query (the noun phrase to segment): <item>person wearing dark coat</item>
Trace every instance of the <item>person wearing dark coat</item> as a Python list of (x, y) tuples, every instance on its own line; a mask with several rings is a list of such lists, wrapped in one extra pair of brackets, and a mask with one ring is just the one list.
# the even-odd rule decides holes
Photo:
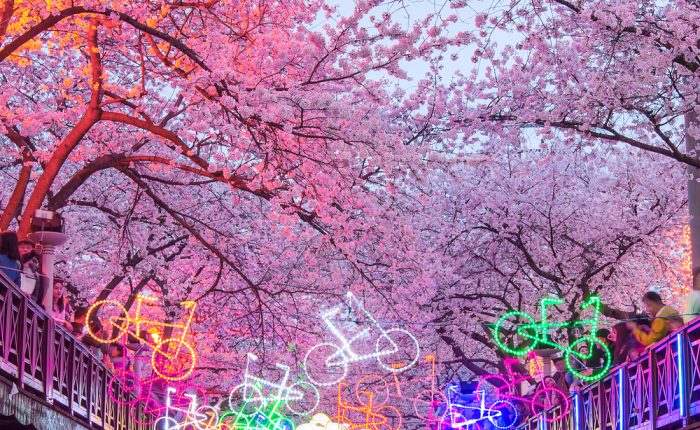
[(12, 231), (4, 231), (0, 233), (0, 270), (2, 270), (5, 275), (19, 287), (21, 284), (21, 268), (19, 248), (17, 234)]

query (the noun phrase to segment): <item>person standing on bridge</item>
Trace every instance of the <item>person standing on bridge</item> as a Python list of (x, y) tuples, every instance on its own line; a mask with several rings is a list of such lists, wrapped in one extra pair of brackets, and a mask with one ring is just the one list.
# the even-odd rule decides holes
[(4, 231), (0, 233), (0, 268), (9, 279), (14, 282), (17, 287), (20, 287), (21, 283), (21, 268), (19, 247), (17, 234), (12, 231)]
[(648, 314), (653, 317), (650, 332), (643, 331), (635, 322), (628, 322), (627, 325), (632, 331), (635, 338), (644, 346), (648, 346), (662, 339), (671, 332), (671, 320), (677, 320), (681, 318), (678, 311), (671, 306), (665, 305), (660, 295), (653, 291), (649, 291), (644, 294), (642, 301)]

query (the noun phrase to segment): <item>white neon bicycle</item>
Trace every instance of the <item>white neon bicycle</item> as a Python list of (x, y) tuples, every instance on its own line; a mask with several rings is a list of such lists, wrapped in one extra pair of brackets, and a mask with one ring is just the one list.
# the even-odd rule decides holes
[[(255, 354), (248, 353), (243, 383), (233, 388), (229, 396), (229, 406), (231, 410), (237, 410), (240, 405), (246, 405), (238, 412), (244, 416), (251, 416), (264, 408), (267, 404), (282, 401), (290, 412), (296, 415), (305, 415), (314, 411), (318, 405), (320, 400), (319, 392), (314, 385), (306, 382), (297, 382), (288, 386), (290, 371), (289, 366), (278, 363), (275, 365), (284, 372), (280, 382), (275, 382), (250, 374), (250, 363), (259, 360)], [(272, 394), (263, 394), (265, 389), (271, 390)]]
[(198, 405), (196, 394), (185, 393), (184, 397), (190, 398), (186, 405), (181, 404), (181, 400), (173, 402), (172, 396), (177, 391), (173, 388), (168, 386), (166, 394), (166, 402), (165, 415), (158, 418), (154, 424), (154, 429), (163, 430), (183, 430), (187, 429), (206, 430), (229, 430), (228, 426), (222, 426), (219, 422), (219, 415), (217, 409), (206, 405)]
[[(346, 294), (348, 306), (367, 321), (370, 325), (348, 339), (332, 320), (342, 311), (342, 306), (337, 306), (322, 314), (322, 319), (336, 339), (338, 343), (327, 342), (318, 344), (309, 350), (304, 359), (305, 372), (310, 380), (317, 385), (326, 386), (336, 384), (344, 379), (347, 374), (349, 363), (376, 359), (381, 367), (391, 372), (400, 372), (413, 366), (417, 362), (420, 352), (418, 341), (410, 332), (398, 328), (384, 329), (364, 307), (351, 291)], [(353, 350), (353, 342), (370, 337), (373, 329), (379, 334), (372, 352), (365, 354), (361, 354)]]

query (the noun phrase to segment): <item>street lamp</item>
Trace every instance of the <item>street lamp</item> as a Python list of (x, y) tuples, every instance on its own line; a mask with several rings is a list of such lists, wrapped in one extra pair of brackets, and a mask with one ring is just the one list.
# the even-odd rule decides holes
[(64, 232), (64, 224), (63, 220), (59, 214), (51, 211), (37, 210), (31, 220), (30, 227), (31, 232), (27, 237), (34, 242), (42, 244), (42, 262), (41, 267), (43, 276), (47, 283), (42, 304), (48, 315), (53, 316), (53, 292), (55, 253), (56, 247), (62, 245), (68, 240), (68, 236)]

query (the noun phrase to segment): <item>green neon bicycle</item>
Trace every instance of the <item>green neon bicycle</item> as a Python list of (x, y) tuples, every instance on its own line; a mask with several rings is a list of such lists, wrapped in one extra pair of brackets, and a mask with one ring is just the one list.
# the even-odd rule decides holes
[[(585, 381), (592, 382), (606, 375), (611, 366), (612, 360), (611, 354), (607, 346), (594, 336), (597, 330), (602, 303), (599, 297), (592, 296), (581, 304), (581, 309), (593, 308), (592, 318), (566, 322), (551, 322), (547, 320), (547, 308), (565, 303), (563, 299), (545, 298), (541, 300), (541, 321), (537, 323), (531, 315), (521, 311), (512, 311), (505, 314), (499, 319), (494, 328), (494, 342), (506, 353), (516, 356), (522, 356), (539, 347), (551, 347), (563, 351), (565, 363), (569, 371), (575, 376)], [(567, 346), (559, 344), (551, 339), (549, 334), (550, 330), (573, 329), (580, 329), (588, 326), (591, 334), (578, 337), (575, 341)], [(603, 363), (595, 368), (588, 368), (583, 364), (592, 357), (596, 348), (603, 352)]]

